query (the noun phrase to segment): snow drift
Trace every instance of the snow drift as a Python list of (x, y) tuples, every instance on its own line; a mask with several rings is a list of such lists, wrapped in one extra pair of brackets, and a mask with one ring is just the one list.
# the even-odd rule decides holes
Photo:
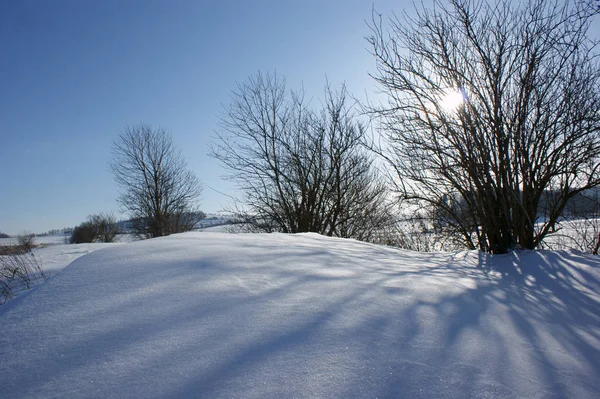
[(48, 282), (0, 310), (0, 387), (3, 398), (38, 397), (189, 397), (226, 398), (303, 397), (512, 398), (600, 398), (600, 259), (575, 252), (523, 252), (492, 258), (474, 251), (456, 254), (413, 253), (354, 241), (310, 235), (231, 235), (205, 232), (184, 234), (101, 249), (80, 258)]

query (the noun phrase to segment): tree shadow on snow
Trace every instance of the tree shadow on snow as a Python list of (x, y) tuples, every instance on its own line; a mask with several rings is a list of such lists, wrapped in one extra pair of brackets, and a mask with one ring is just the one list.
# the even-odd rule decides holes
[[(71, 394), (111, 396), (124, 393), (155, 397), (347, 397), (432, 398), (499, 397), (585, 397), (600, 392), (600, 260), (576, 252), (523, 252), (496, 257), (474, 252), (460, 254), (422, 254), (329, 238), (326, 247), (314, 236), (290, 241), (289, 247), (266, 242), (234, 248), (230, 254), (208, 255), (200, 248), (197, 256), (170, 262), (168, 268), (152, 267), (143, 276), (146, 265), (125, 268), (119, 274), (103, 278), (100, 268), (97, 280), (88, 287), (76, 287), (84, 293), (82, 303), (60, 305), (61, 297), (69, 298), (68, 278), (56, 279), (66, 285), (54, 291), (58, 305), (73, 308), (68, 312), (58, 309), (63, 319), (53, 324), (51, 308), (45, 316), (50, 327), (27, 337), (37, 341), (32, 358), (41, 368), (15, 382), (22, 397), (38, 395), (68, 384)], [(132, 280), (129, 290), (110, 290), (115, 282)], [(77, 391), (90, 388), (84, 377), (97, 378), (96, 392)], [(127, 252), (127, 248), (114, 250), (115, 260)], [(16, 370), (23, 366), (16, 360), (10, 364)], [(163, 255), (170, 245), (155, 250)]]

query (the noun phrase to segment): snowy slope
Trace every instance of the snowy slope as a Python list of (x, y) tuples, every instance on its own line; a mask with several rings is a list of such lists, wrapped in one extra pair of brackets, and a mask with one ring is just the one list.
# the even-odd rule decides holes
[(33, 249), (33, 253), (41, 264), (45, 273), (50, 276), (53, 276), (69, 265), (71, 262), (80, 257), (102, 248), (112, 247), (123, 244), (119, 242), (117, 243), (95, 243), (73, 244), (56, 244)]
[[(76, 259), (101, 248), (118, 245), (122, 243), (96, 243), (74, 244), (65, 244), (59, 240), (53, 240), (60, 237), (50, 236), (48, 240), (32, 250), (33, 258), (28, 258), (31, 263), (30, 267), (35, 268), (37, 264), (44, 273), (36, 272), (32, 277), (31, 282), (32, 286), (30, 288), (35, 289), (37, 285), (44, 283), (44, 278), (50, 278), (58, 273)], [(24, 285), (19, 286), (15, 285), (11, 290), (11, 294), (17, 297), (28, 292)], [(0, 305), (0, 314), (5, 311), (6, 306)], [(51, 240), (55, 242), (47, 242)], [(14, 243), (9, 244), (14, 246)]]
[(0, 382), (2, 398), (86, 397), (327, 398), (459, 398), (470, 397), (485, 398), (599, 398), (600, 394), (600, 257), (587, 257), (575, 252), (526, 252), (491, 258), (473, 251), (457, 254), (413, 253), (351, 241), (311, 235), (233, 235), (203, 232), (184, 234), (101, 249), (80, 258), (42, 286), (21, 298), (0, 315)]

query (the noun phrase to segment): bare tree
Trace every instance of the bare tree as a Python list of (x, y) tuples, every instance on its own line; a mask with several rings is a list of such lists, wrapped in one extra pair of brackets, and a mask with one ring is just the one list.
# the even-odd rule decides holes
[(384, 24), (381, 16), (374, 14), (371, 35), (368, 39), (377, 62), (377, 71), (374, 78), (388, 98), (388, 103), (372, 106), (371, 111), (379, 118), (386, 144), (378, 150), (389, 162), (398, 178), (397, 188), (403, 198), (418, 206), (431, 206), (439, 225), (447, 232), (457, 234), (466, 246), (500, 254), (518, 247), (534, 249), (554, 227), (569, 199), (587, 189), (600, 185), (600, 70), (594, 42), (587, 37), (588, 29), (599, 9), (593, 1), (535, 0), (522, 1), (451, 0), (448, 4), (436, 0), (432, 9), (416, 10), (416, 16), (393, 17)]
[(188, 168), (180, 152), (175, 149), (171, 136), (163, 129), (158, 129), (143, 124), (126, 128), (113, 145), (113, 157), (110, 167), (116, 182), (122, 187), (122, 192), (118, 200), (124, 209), (132, 215), (134, 233), (144, 237), (157, 237), (190, 230), (202, 218), (202, 213), (198, 212), (196, 203), (201, 191), (199, 180)]
[(373, 239), (378, 226), (386, 222), (385, 189), (373, 169), (371, 155), (360, 145), (365, 128), (354, 118), (345, 87), (336, 93), (327, 86), (325, 103), (320, 111), (315, 112), (305, 103), (303, 93), (286, 92), (285, 81), (272, 74), (259, 74), (238, 85), (221, 119), (221, 129), (211, 155), (222, 162), (229, 173), (226, 177), (235, 181), (243, 194), (244, 211), (240, 213), (242, 222), (259, 231), (314, 232), (331, 236), (352, 237), (363, 240)]

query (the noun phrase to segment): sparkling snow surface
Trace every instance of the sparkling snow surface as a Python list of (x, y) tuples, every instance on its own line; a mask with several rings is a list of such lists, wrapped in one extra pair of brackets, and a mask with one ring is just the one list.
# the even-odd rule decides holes
[(79, 258), (47, 282), (0, 309), (0, 397), (5, 398), (70, 398), (83, 397), (122, 398), (319, 398), (402, 398), (600, 398), (600, 259), (575, 252), (524, 252), (492, 258), (474, 251), (457, 254), (416, 253), (310, 234), (232, 235), (202, 231), (104, 248)]

